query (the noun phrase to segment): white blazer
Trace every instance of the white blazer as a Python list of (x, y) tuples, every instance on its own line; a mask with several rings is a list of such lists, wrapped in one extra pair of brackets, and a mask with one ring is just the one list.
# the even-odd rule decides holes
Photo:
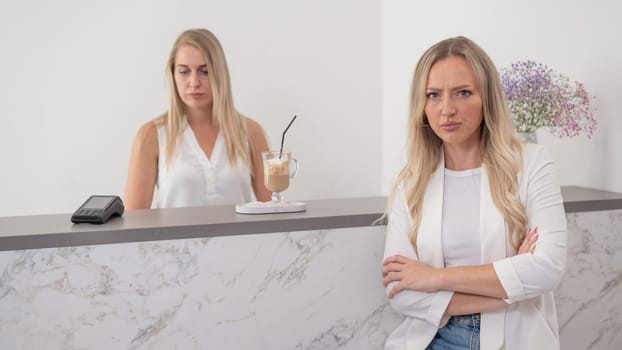
[[(481, 244), (481, 264), (492, 262), (499, 279), (508, 296), (506, 309), (481, 314), (480, 344), (481, 350), (500, 349), (559, 349), (558, 325), (553, 292), (561, 280), (565, 266), (567, 235), (565, 211), (551, 156), (541, 145), (525, 145), (523, 167), (518, 176), (520, 200), (525, 204), (529, 227), (537, 226), (539, 236), (534, 253), (517, 255), (509, 240), (503, 215), (496, 209), (491, 196), (486, 168), (482, 170), (480, 212)], [(454, 291), (441, 291), (433, 293), (406, 290), (399, 293), (389, 300), (393, 309), (405, 316), (404, 320), (388, 338), (385, 344), (386, 349), (412, 350), (425, 349), (437, 332), (444, 312)], [(423, 213), (417, 237), (419, 260), (435, 267), (444, 267), (441, 232), (444, 173), (444, 160), (430, 178), (423, 201)], [(389, 215), (384, 257), (400, 254), (413, 259), (418, 259), (408, 237), (412, 222), (407, 206), (403, 189), (399, 188), (396, 192)], [(387, 294), (395, 282), (386, 287)]]

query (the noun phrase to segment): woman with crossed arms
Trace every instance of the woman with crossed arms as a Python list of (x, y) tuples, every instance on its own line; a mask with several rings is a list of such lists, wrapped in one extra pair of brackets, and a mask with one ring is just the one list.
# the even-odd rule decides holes
[(566, 260), (566, 222), (562, 199), (551, 156), (542, 146), (521, 144), (516, 136), (496, 68), (486, 53), (472, 41), (462, 36), (441, 41), (427, 50), (417, 64), (412, 84), (410, 113), (408, 125), (408, 161), (397, 177), (389, 198), (388, 222), (384, 261), (382, 266), (383, 280), (391, 306), (406, 317), (386, 341), (385, 349), (559, 349), (558, 326), (553, 291), (561, 280)]

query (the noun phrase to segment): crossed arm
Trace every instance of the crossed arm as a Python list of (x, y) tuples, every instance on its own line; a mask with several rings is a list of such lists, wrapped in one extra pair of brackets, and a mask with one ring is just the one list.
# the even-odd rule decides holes
[[(393, 255), (384, 260), (382, 268), (383, 283), (385, 287), (394, 282), (388, 293), (388, 297), (392, 298), (398, 293), (404, 290), (411, 290), (431, 293), (443, 290), (454, 292), (445, 311), (445, 316), (459, 315), (490, 311), (505, 307), (507, 303), (503, 300), (508, 297), (495, 271), (492, 263), (475, 266), (459, 266), (447, 268), (434, 268), (417, 260), (400, 255)], [(538, 236), (536, 227), (528, 231), (517, 254), (530, 254), (534, 252)]]

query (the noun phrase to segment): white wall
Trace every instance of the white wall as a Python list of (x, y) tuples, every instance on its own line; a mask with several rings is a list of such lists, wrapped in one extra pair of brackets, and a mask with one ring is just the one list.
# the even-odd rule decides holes
[(3, 115), (0, 130), (0, 216), (72, 212), (91, 194), (123, 194), (131, 143), (139, 126), (166, 109), (167, 93), (164, 65), (172, 43), (180, 32), (190, 27), (206, 27), (213, 31), (223, 44), (230, 68), (236, 105), (241, 112), (256, 119), (265, 127), (271, 146), (278, 147), (282, 131), (295, 113), (300, 116), (288, 132), (285, 145), (301, 161), (301, 172), (285, 196), (291, 199), (310, 199), (377, 195), (381, 193), (381, 140), (378, 134), (381, 124), (380, 0), (302, 1), (276, 0), (251, 1), (247, 0), (127, 1), (118, 0), (98, 1), (63, 0), (54, 2), (26, 0), (0, 2), (0, 106)]
[(622, 120), (615, 112), (622, 72), (617, 62), (622, 55), (622, 45), (614, 36), (622, 31), (619, 4), (605, 0), (495, 2), (491, 0), (439, 3), (402, 0), (344, 0), (336, 1), (242, 0), (130, 1), (112, 0), (105, 2), (23, 0), (19, 2), (0, 2), (0, 107), (3, 113), (0, 134), (0, 216), (71, 212), (91, 193), (123, 194), (131, 141), (140, 125), (166, 109), (167, 85), (164, 75), (164, 63), (175, 36), (188, 27), (206, 27), (214, 31), (223, 44), (229, 63), (237, 109), (259, 121), (266, 128), (272, 147), (278, 147), (281, 132), (294, 114), (300, 115), (288, 133), (286, 145), (301, 160), (301, 172), (286, 194), (290, 199), (306, 199), (371, 196), (386, 193), (395, 173), (402, 166), (409, 84), (416, 61), (427, 47), (449, 36), (466, 35), (478, 42), (501, 68), (518, 59), (536, 59), (584, 83), (596, 98), (597, 115), (600, 125), (593, 139), (579, 138), (560, 140), (541, 131), (539, 142), (548, 146), (557, 161), (562, 184), (587, 186), (622, 192), (622, 163), (620, 159)]
[(621, 95), (619, 85), (622, 80), (622, 72), (619, 61), (622, 56), (622, 41), (617, 37), (622, 31), (622, 23), (619, 18), (622, 7), (619, 2), (604, 0), (587, 1), (579, 0), (557, 1), (528, 0), (511, 2), (490, 0), (433, 2), (401, 0), (382, 1), (382, 48), (383, 154), (383, 192), (387, 191), (393, 178), (405, 159), (405, 141), (409, 91), (414, 67), (418, 59), (429, 46), (450, 36), (465, 35), (476, 41), (492, 58), (499, 68), (507, 66), (513, 61), (531, 59), (541, 62), (582, 82), (595, 97), (599, 127), (591, 141), (583, 136), (570, 139), (560, 139), (545, 132), (539, 132), (539, 143), (546, 145), (554, 156), (562, 185), (577, 185), (622, 192), (622, 119), (618, 113)]

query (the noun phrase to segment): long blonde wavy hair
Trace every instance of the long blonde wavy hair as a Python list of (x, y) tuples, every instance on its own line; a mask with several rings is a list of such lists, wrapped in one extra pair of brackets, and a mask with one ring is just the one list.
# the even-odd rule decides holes
[(185, 120), (184, 104), (180, 97), (174, 78), (175, 58), (178, 50), (181, 46), (190, 45), (203, 52), (208, 72), (208, 77), (211, 83), (213, 106), (212, 105), (213, 116), (212, 123), (223, 133), (228, 153), (229, 162), (234, 168), (237, 164), (239, 158), (251, 169), (251, 143), (248, 139), (248, 132), (245, 117), (236, 110), (234, 106), (229, 73), (223, 49), (215, 35), (207, 29), (191, 29), (182, 32), (175, 42), (169, 55), (166, 68), (166, 74), (169, 82), (170, 94), (168, 111), (154, 120), (157, 125), (165, 125), (166, 129), (167, 141), (165, 152), (166, 163), (169, 164), (178, 146), (184, 126)]
[(504, 95), (498, 73), (491, 59), (479, 46), (469, 39), (461, 36), (441, 41), (429, 48), (417, 63), (411, 86), (411, 103), (408, 124), (407, 149), (407, 163), (399, 173), (390, 191), (387, 214), (398, 187), (402, 184), (409, 212), (414, 222), (408, 236), (416, 251), (418, 229), (421, 222), (423, 199), (430, 176), (439, 166), (442, 154), (442, 140), (436, 135), (428, 124), (424, 109), (426, 100), (426, 84), (431, 67), (437, 62), (453, 56), (463, 57), (474, 71), (477, 86), (482, 95), (483, 113), (483, 121), (481, 126), (480, 145), (483, 160), (490, 184), (490, 190), (494, 204), (504, 217), (511, 243), (517, 250), (524, 237), (527, 220), (524, 206), (518, 197), (517, 175), (522, 165), (522, 147), (513, 128), (510, 114), (506, 106)]

